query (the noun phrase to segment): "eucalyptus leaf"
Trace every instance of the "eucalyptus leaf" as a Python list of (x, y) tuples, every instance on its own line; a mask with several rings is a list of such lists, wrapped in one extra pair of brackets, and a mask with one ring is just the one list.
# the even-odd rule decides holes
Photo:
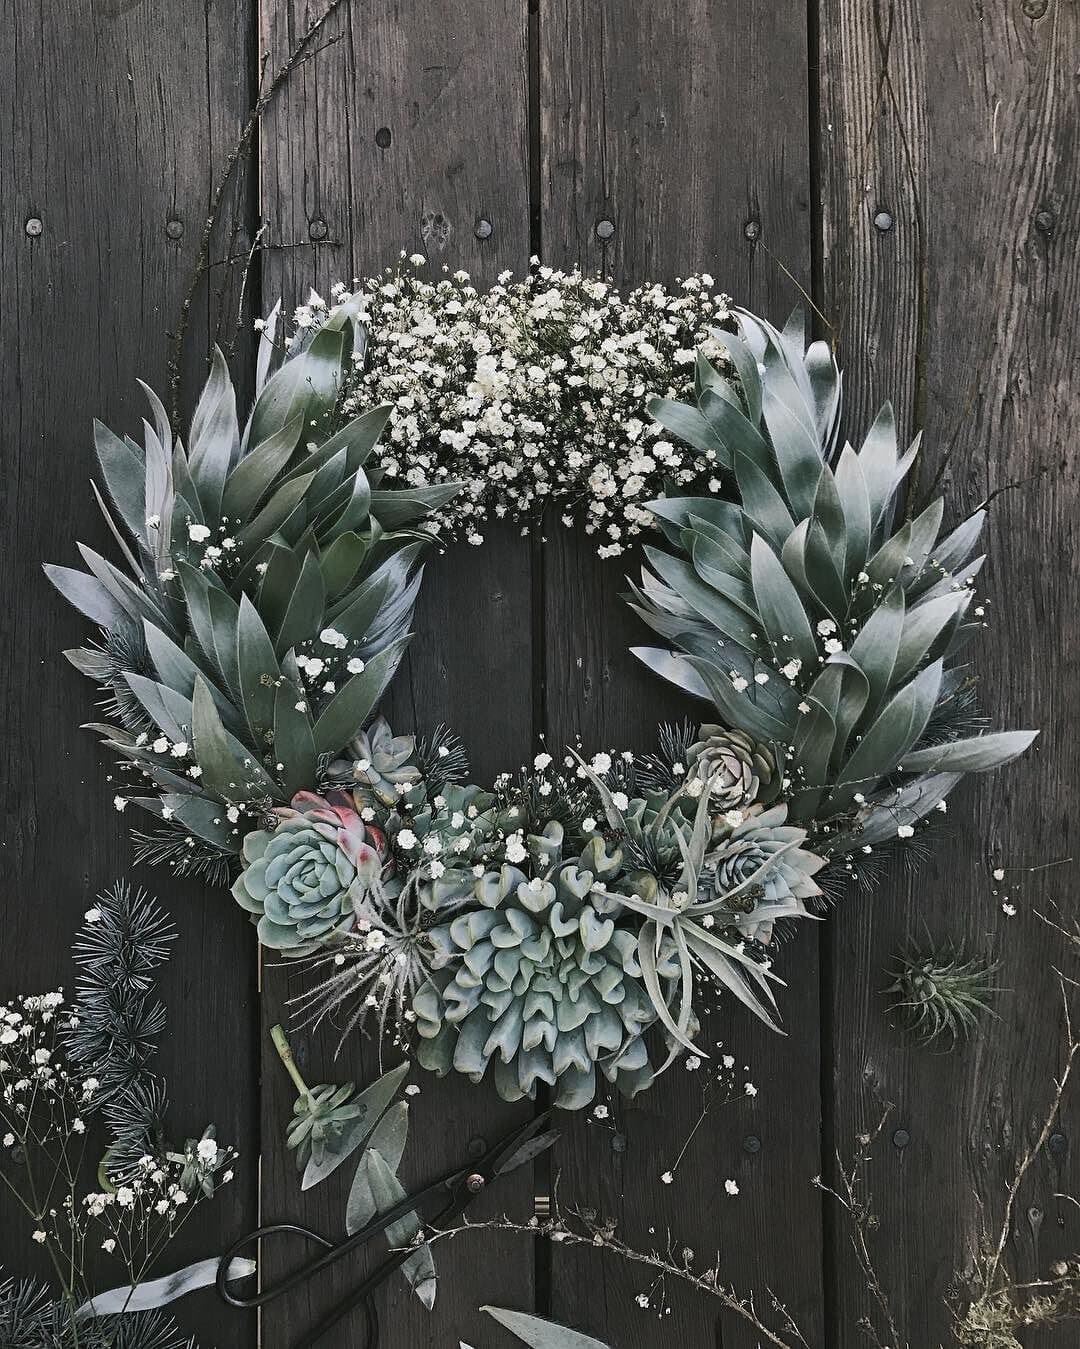
[(392, 1101), (409, 1070), (410, 1063), (406, 1062), (384, 1074), (355, 1097), (353, 1104), (362, 1108), (332, 1153), (328, 1153), (321, 1164), (317, 1164), (313, 1156), (308, 1162), (304, 1172), (301, 1188), (307, 1190), (322, 1182), (331, 1174), (358, 1148), (372, 1132), (375, 1125)]
[(566, 1326), (525, 1313), (493, 1306), (486, 1305), (480, 1307), (531, 1349), (611, 1349), (605, 1343)]

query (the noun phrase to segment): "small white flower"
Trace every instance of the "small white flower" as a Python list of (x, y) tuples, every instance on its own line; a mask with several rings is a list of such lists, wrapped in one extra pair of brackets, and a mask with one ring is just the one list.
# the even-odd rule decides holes
[(115, 1239), (110, 1237), (105, 1239), (101, 1244), (101, 1249), (110, 1255), (115, 1250), (116, 1244)]
[(15, 1137), (13, 1133), (9, 1132), (3, 1136), (2, 1142), (4, 1147), (9, 1148), (15, 1145)]
[(607, 1105), (599, 1104), (594, 1107), (592, 1114), (598, 1120), (606, 1120), (609, 1116), (609, 1109)]
[(831, 618), (826, 618), (819, 621), (816, 626), (816, 630), (819, 635), (826, 638), (836, 632), (836, 624)]
[(733, 1055), (729, 1054), (725, 1054), (722, 1059), (723, 1066), (728, 1069), (734, 1068), (735, 1063), (735, 1059)]
[(744, 1085), (744, 1091), (747, 1096), (752, 1097), (756, 1096), (758, 1093), (758, 1089), (753, 1083), (748, 1081)]
[(1004, 914), (1008, 917), (1014, 917), (1017, 912), (1016, 906), (1008, 902), (1003, 902), (1001, 907)]
[(191, 541), (197, 543), (205, 542), (210, 537), (211, 531), (209, 527), (205, 525), (196, 523), (188, 523), (188, 536)]
[(582, 821), (582, 830), (586, 833), (592, 833), (596, 828), (596, 821), (594, 817), (590, 816), (586, 816)]
[(996, 881), (1000, 881), (1004, 880), (1005, 872), (1003, 868), (998, 868), (993, 871), (993, 879)]
[(629, 800), (626, 794), (621, 791), (617, 791), (612, 794), (612, 801), (616, 808), (621, 811), (625, 811), (629, 804)]
[(101, 920), (102, 914), (100, 908), (93, 907), (84, 912), (84, 920), (90, 924), (95, 924)]
[(218, 1153), (218, 1146), (216, 1142), (213, 1138), (202, 1138), (197, 1145), (197, 1153), (199, 1160), (205, 1163), (211, 1163), (216, 1160)]
[(47, 1238), (46, 1232), (40, 1229), (38, 1229), (33, 1232), (33, 1240), (39, 1244), (43, 1244)]
[(668, 1171), (662, 1174), (660, 1178), (663, 1184), (668, 1185), (672, 1184), (674, 1179), (672, 1172)]
[(754, 682), (760, 686), (762, 686), (768, 682), (770, 676), (765, 672), (758, 672), (754, 677)]
[(130, 1208), (134, 1206), (135, 1196), (134, 1190), (129, 1186), (120, 1186), (117, 1190), (115, 1196), (116, 1202), (120, 1208)]
[(80, 1117), (75, 1117), (72, 1122), (72, 1129), (77, 1134), (83, 1134), (86, 1130), (85, 1122)]
[(740, 1193), (739, 1187), (735, 1180), (731, 1179), (726, 1179), (724, 1185), (725, 1191), (729, 1196), (734, 1197)]
[(650, 1305), (650, 1301), (649, 1296), (643, 1292), (636, 1295), (635, 1300), (638, 1306), (646, 1310)]
[(744, 692), (749, 686), (748, 682), (744, 677), (736, 675), (732, 679), (732, 686), (736, 692)]
[(409, 1084), (404, 1089), (404, 1094), (411, 1097), (417, 1096), (420, 1092), (420, 1087), (415, 1084)]
[(171, 756), (178, 758), (182, 758), (186, 756), (189, 751), (189, 744), (185, 741), (181, 740), (173, 744), (170, 752)]
[(410, 850), (416, 847), (418, 842), (417, 837), (412, 830), (406, 828), (400, 830), (396, 836), (397, 845), (404, 849)]
[(536, 755), (533, 762), (534, 769), (543, 772), (552, 762), (552, 756), (545, 752)]
[(117, 812), (121, 813), (125, 810), (128, 803), (127, 799), (120, 795), (115, 795), (113, 801), (114, 807)]
[(357, 657), (353, 657), (347, 662), (346, 669), (349, 674), (355, 675), (363, 672), (365, 668), (365, 662), (361, 659)]
[(913, 826), (909, 824), (899, 825), (897, 829), (897, 836), (902, 839), (904, 839), (912, 837), (915, 831)]
[(151, 748), (154, 753), (161, 754), (165, 754), (169, 749), (169, 741), (164, 737), (158, 737), (153, 742)]
[(610, 771), (612, 762), (610, 756), (606, 753), (600, 752), (594, 755), (590, 766), (593, 772), (599, 776), (605, 774)]

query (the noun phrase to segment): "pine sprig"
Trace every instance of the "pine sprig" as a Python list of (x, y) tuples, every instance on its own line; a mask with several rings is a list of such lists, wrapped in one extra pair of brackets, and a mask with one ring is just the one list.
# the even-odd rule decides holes
[(79, 970), (75, 985), (73, 1026), (65, 1033), (65, 1052), (71, 1064), (99, 1081), (95, 1099), (104, 1116), (110, 1136), (110, 1162), (118, 1168), (134, 1163), (164, 1136), (165, 1087), (147, 1070), (166, 1022), (165, 1007), (156, 994), (154, 974), (168, 959), (170, 944), (177, 935), (170, 919), (149, 896), (121, 881), (100, 895), (97, 904), (90, 909), (73, 945), (73, 957)]
[(136, 864), (168, 865), (174, 875), (198, 879), (215, 888), (227, 888), (231, 881), (231, 855), (200, 839), (178, 826), (164, 825), (157, 830), (132, 830)]

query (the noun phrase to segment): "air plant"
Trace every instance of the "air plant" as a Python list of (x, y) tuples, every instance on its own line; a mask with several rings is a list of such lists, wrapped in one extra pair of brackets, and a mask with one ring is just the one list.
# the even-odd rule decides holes
[(885, 992), (896, 994), (893, 1009), (920, 1044), (929, 1045), (947, 1041), (950, 1049), (957, 1041), (970, 1039), (984, 1014), (994, 1015), (990, 1000), (999, 990), (993, 979), (1001, 967), (1001, 962), (968, 953), (964, 947), (950, 944), (937, 950), (910, 945), (898, 953), (892, 970), (893, 980)]

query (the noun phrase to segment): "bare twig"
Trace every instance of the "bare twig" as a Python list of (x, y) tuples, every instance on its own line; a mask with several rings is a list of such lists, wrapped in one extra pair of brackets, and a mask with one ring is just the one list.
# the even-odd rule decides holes
[(240, 161), (248, 152), (256, 130), (267, 108), (294, 70), (314, 53), (309, 50), (314, 40), (337, 11), (350, 0), (331, 0), (322, 15), (314, 20), (299, 40), (284, 64), (258, 97), (235, 145), (231, 151), (213, 192), (189, 284), (181, 304), (178, 323), (172, 339), (169, 370), (171, 416), (175, 424), (179, 419), (181, 368), (182, 354), (196, 292), (209, 267), (210, 243), (227, 186)]

